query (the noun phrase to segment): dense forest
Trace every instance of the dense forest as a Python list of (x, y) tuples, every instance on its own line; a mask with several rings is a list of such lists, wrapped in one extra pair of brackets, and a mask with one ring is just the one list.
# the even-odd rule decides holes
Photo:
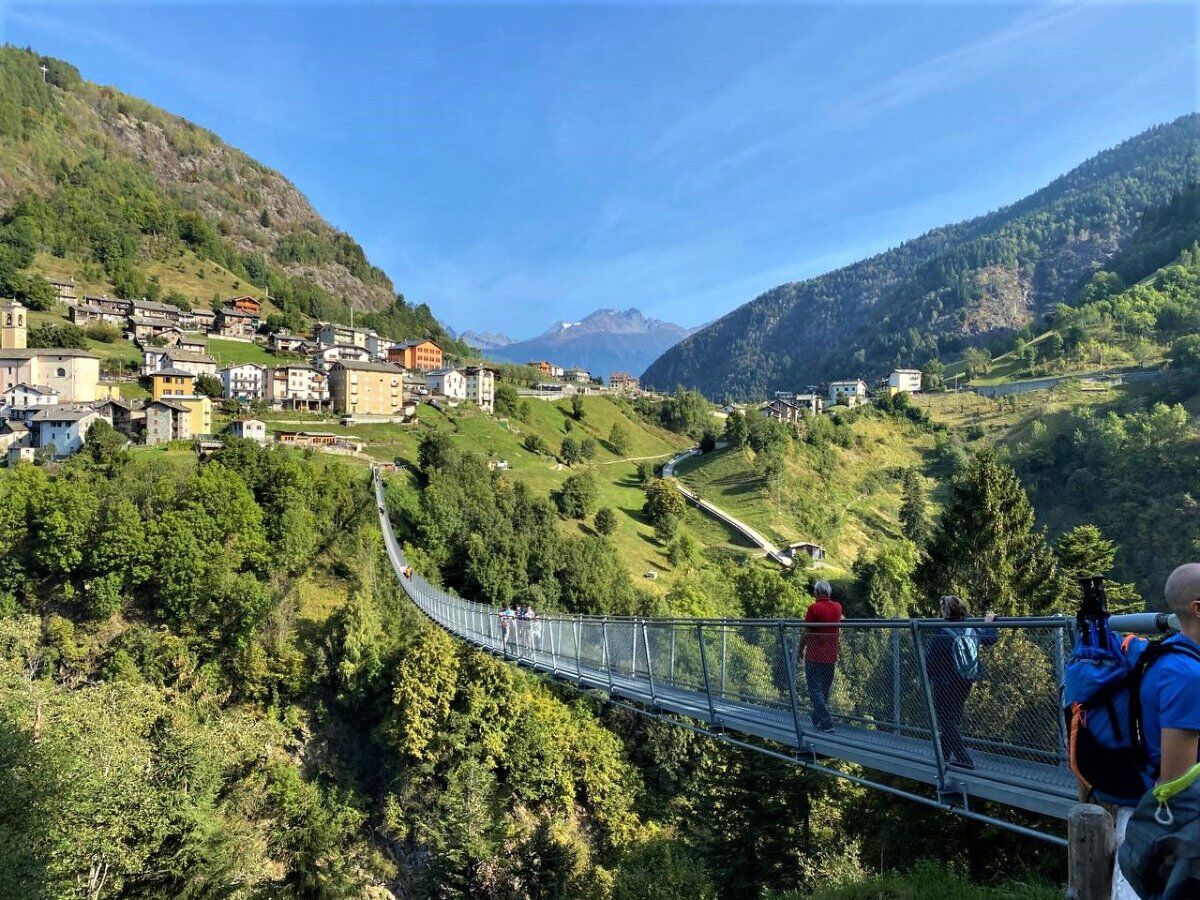
[(285, 178), (223, 143), (216, 135), (115, 89), (92, 85), (67, 63), (13, 47), (0, 47), (0, 291), (42, 309), (54, 298), (46, 282), (29, 271), (38, 253), (49, 255), (86, 282), (107, 285), (118, 296), (165, 300), (186, 307), (212, 304), (226, 298), (203, 292), (203, 268), (190, 291), (167, 287), (150, 266), (187, 260), (214, 263), (256, 295), (267, 291), (288, 326), (300, 328), (307, 317), (348, 323), (352, 304), (362, 312), (357, 321), (395, 339), (426, 335), (448, 343), (448, 335), (425, 304), (408, 304), (352, 238), (329, 227)]
[[(680, 383), (699, 388), (711, 397), (761, 397), (776, 389), (798, 390), (808, 383), (836, 378), (884, 374), (893, 365), (920, 365), (932, 358), (947, 357), (982, 340), (1010, 334), (1059, 303), (1073, 303), (1095, 271), (1113, 262), (1118, 269), (1162, 265), (1183, 249), (1170, 238), (1156, 242), (1148, 239), (1156, 229), (1168, 230), (1174, 214), (1193, 215), (1200, 160), (1200, 117), (1193, 115), (1154, 128), (1094, 157), (1034, 194), (1010, 206), (969, 221), (938, 229), (874, 257), (816, 278), (777, 287), (681, 342), (648, 368), (644, 381), (667, 390)], [(1160, 220), (1142, 221), (1147, 209), (1165, 205), (1175, 197), (1175, 206), (1162, 211)], [(1141, 225), (1147, 238), (1136, 251), (1124, 253)]]

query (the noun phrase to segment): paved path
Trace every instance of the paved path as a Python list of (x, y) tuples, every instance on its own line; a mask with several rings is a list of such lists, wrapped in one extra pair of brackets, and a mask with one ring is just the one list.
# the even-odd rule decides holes
[(794, 562), (780, 549), (754, 528), (726, 512), (687, 488), (675, 478), (675, 469), (678, 463), (701, 454), (699, 448), (693, 448), (672, 458), (663, 468), (663, 477), (671, 480), (681, 494), (697, 507), (741, 534), (763, 550), (768, 557), (785, 567), (790, 568)]
[(982, 397), (998, 397), (1022, 394), (1035, 391), (1050, 389), (1066, 381), (1073, 379), (1083, 381), (1109, 379), (1117, 379), (1122, 382), (1156, 379), (1163, 376), (1162, 370), (1111, 370), (1102, 372), (1068, 374), (1056, 376), (1049, 376), (1022, 381), (1009, 382), (995, 385), (987, 385), (971, 388)]
[(636, 462), (660, 459), (666, 456), (671, 456), (670, 452), (650, 456), (630, 457), (601, 462), (600, 465), (610, 465), (631, 462)]

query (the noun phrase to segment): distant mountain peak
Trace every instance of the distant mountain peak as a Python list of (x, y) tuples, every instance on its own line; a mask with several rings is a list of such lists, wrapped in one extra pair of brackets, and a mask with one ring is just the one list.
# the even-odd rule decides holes
[(599, 308), (578, 321), (558, 320), (537, 339), (548, 339), (570, 333), (572, 336), (584, 333), (640, 334), (663, 330), (679, 333), (680, 337), (684, 336), (688, 330), (680, 326), (660, 320), (646, 317), (637, 308), (631, 308), (624, 310), (613, 308)]
[[(586, 369), (594, 375), (606, 375), (612, 371), (620, 370), (641, 372), (648, 363), (688, 334), (690, 330), (681, 326), (644, 316), (638, 309), (601, 308), (578, 320), (558, 320), (539, 336), (522, 341), (476, 347), (495, 359), (521, 363), (544, 358), (565, 367), (578, 366)], [(474, 340), (488, 336), (467, 332), (461, 338), (469, 344)]]
[(458, 339), (473, 349), (484, 351), (506, 347), (513, 343), (512, 339), (503, 333), (487, 332), (478, 332), (471, 330), (467, 330), (458, 335)]

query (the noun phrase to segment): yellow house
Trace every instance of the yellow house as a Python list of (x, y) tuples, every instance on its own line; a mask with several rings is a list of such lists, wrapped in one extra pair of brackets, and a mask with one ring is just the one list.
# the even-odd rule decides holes
[(392, 416), (403, 407), (403, 368), (389, 363), (340, 360), (332, 366), (329, 373), (329, 392), (335, 411), (344, 414), (377, 415)]
[(152, 400), (160, 400), (165, 398), (190, 397), (195, 393), (194, 387), (196, 379), (192, 373), (180, 369), (168, 368), (156, 371), (150, 374)]
[(209, 435), (213, 434), (212, 419), (212, 401), (206, 396), (191, 396), (177, 399), (173, 401), (187, 407), (190, 411), (190, 431), (193, 436), (204, 435)]

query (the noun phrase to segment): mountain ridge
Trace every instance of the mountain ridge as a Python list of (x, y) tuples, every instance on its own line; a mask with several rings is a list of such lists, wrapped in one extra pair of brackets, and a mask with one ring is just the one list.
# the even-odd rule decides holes
[(303, 325), (302, 317), (348, 321), (351, 309), (364, 313), (362, 323), (396, 337), (419, 336), (448, 337), (427, 306), (407, 303), (384, 271), (370, 262), (355, 239), (327, 222), (288, 178), (227, 143), (212, 131), (114, 88), (87, 82), (71, 63), (3, 44), (0, 48), (0, 238), (11, 250), (0, 254), (0, 274), (24, 269), (33, 274), (75, 278), (83, 291), (159, 299), (206, 307), (237, 291), (269, 296), (293, 328)]
[(647, 367), (642, 380), (664, 390), (683, 383), (716, 397), (763, 397), (772, 390), (836, 377), (880, 374), (895, 365), (912, 365), (1015, 330), (1057, 303), (1072, 300), (1092, 273), (1119, 252), (1135, 229), (1142, 210), (1165, 201), (1196, 179), (1200, 157), (1200, 115), (1192, 114), (1154, 127), (1088, 159), (1026, 197), (986, 214), (931, 230), (879, 254), (810, 279), (783, 284), (738, 307), (679, 343)]
[(495, 332), (477, 332), (473, 330), (468, 330), (458, 334), (458, 339), (473, 349), (477, 350), (500, 349), (514, 342), (506, 334)]

